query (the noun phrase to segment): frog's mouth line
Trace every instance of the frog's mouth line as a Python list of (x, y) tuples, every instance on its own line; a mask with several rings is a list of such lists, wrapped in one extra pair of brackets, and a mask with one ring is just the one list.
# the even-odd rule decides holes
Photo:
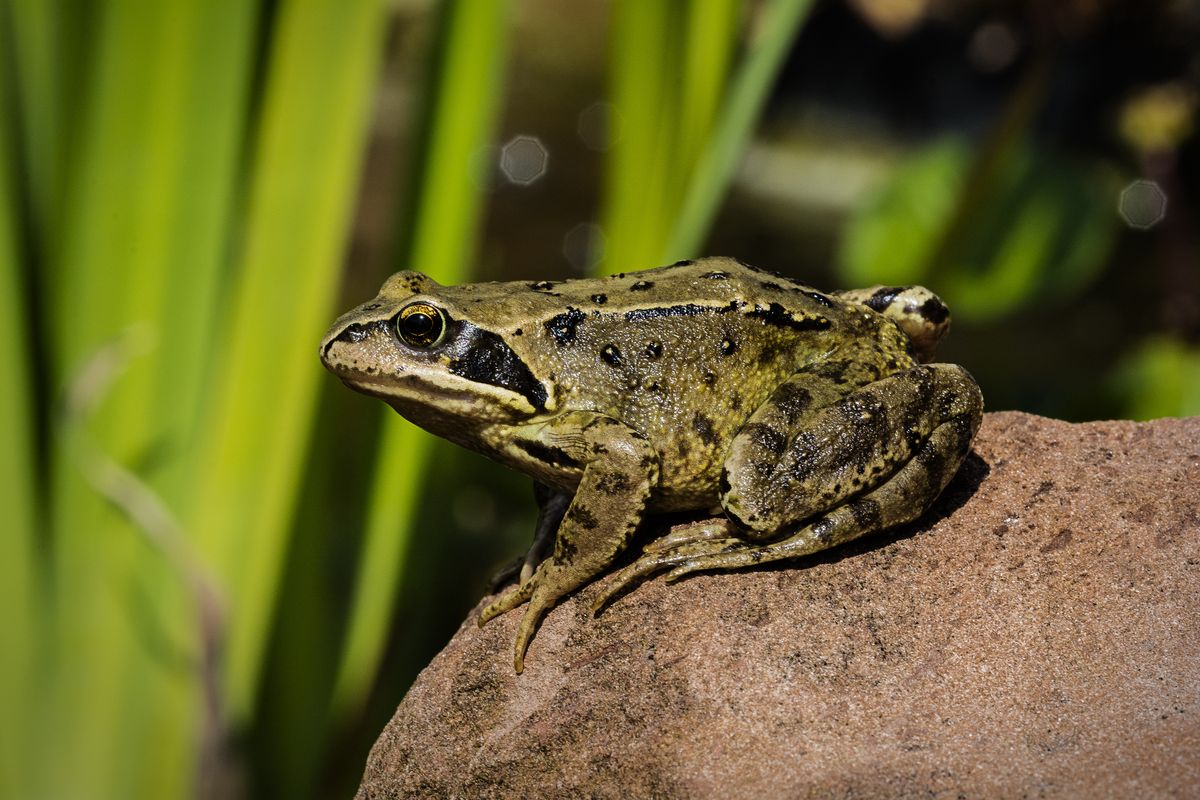
[[(469, 406), (478, 410), (481, 396), (478, 390), (458, 390), (442, 385), (422, 380), (419, 375), (411, 374), (400, 377), (393, 376), (391, 382), (384, 383), (373, 381), (367, 376), (345, 369), (332, 370), (346, 386), (360, 393), (382, 400), (403, 415), (415, 408), (428, 408), (445, 411), (447, 406)], [(536, 408), (519, 408), (509, 400), (509, 396), (496, 393), (493, 400), (496, 407), (525, 416), (536, 413)]]

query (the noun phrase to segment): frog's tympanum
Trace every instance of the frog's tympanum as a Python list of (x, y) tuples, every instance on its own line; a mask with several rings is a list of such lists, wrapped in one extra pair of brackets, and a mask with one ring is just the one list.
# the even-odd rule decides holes
[(376, 298), (339, 318), (320, 346), (321, 359), (347, 386), (382, 399), (413, 423), (533, 477), (540, 510), (533, 541), (513, 588), (481, 612), (480, 624), (527, 602), (514, 645), (517, 672), (540, 619), (559, 599), (596, 578), (615, 561), (648, 513), (719, 509), (727, 520), (655, 541), (605, 589), (596, 609), (630, 582), (664, 568), (672, 579), (697, 570), (725, 570), (803, 556), (918, 517), (942, 491), (967, 454), (982, 415), (982, 394), (971, 376), (957, 364), (928, 363), (949, 322), (948, 308), (922, 287), (880, 287), (829, 294), (726, 258), (710, 258), (597, 279), (441, 286), (420, 272), (400, 272), (386, 281)]

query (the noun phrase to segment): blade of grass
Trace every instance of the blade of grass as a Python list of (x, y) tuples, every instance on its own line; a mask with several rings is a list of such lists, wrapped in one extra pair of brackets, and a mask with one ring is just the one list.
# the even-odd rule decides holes
[(71, 156), (83, 103), (85, 80), (84, 71), (91, 50), (93, 23), (99, 12), (95, 4), (79, 0), (8, 0), (14, 34), (11, 49), (16, 67), (17, 97), (22, 123), (21, 139), (33, 235), (34, 256), (40, 261), (51, 262), (60, 239), (62, 206), (71, 164)]
[(751, 39), (721, 108), (716, 126), (684, 194), (683, 204), (666, 239), (666, 249), (661, 259), (663, 263), (698, 255), (768, 98), (770, 90), (800, 27), (813, 5), (812, 0), (772, 0), (766, 3), (751, 33)]
[[(490, 0), (452, 0), (440, 8), (438, 43), (426, 87), (426, 130), (416, 138), (420, 148), (409, 157), (420, 166), (408, 207), (406, 243), (395, 256), (397, 265), (416, 265), (443, 284), (466, 281), (480, 226), (483, 179), (473, 172), (482, 168), (477, 157), (492, 136), (502, 83), (507, 3)], [(388, 410), (373, 478), (366, 530), (348, 628), (333, 696), (333, 712), (339, 716), (356, 710), (364, 700), (382, 655), (424, 470), (431, 438)]]
[(619, 0), (614, 4), (610, 79), (614, 123), (618, 137), (609, 151), (602, 225), (606, 241), (602, 268), (607, 273), (651, 267), (657, 258), (668, 221), (667, 199), (669, 195), (679, 108), (680, 3)]
[(680, 129), (676, 160), (676, 173), (672, 190), (679, 199), (686, 189), (694, 167), (707, 142), (722, 99), (739, 30), (738, 22), (742, 6), (741, 0), (693, 0), (688, 6), (682, 73), (681, 106), (678, 121)]
[(359, 0), (334, 4), (293, 1), (281, 4), (270, 61), (246, 220), (245, 240), (237, 264), (195, 471), (196, 487), (187, 516), (201, 549), (226, 584), (231, 620), (224, 685), (232, 719), (243, 723), (252, 710), (312, 416), (321, 369), (313, 348), (329, 319), (363, 148), (368, 103), (383, 45), (384, 17), (381, 0)]
[[(53, 293), (54, 340), (60, 377), (95, 358), (113, 338), (127, 336), (131, 325), (150, 337), (153, 347), (106, 389), (90, 429), (102, 453), (122, 464), (139, 464), (153, 451), (180, 476), (182, 448), (203, 369), (199, 345), (212, 330), (212, 296), (222, 271), (241, 136), (255, 9), (234, 0), (179, 2), (166, 7), (131, 1), (105, 5), (85, 93), (89, 99), (78, 136), (76, 164), (63, 213), (66, 234), (56, 270), (71, 279)], [(199, 689), (194, 672), (166, 667), (146, 626), (196, 635), (177, 574), (79, 476), (80, 465), (70, 451), (59, 451), (55, 473), (56, 539), (62, 651), (89, 664), (88, 671), (63, 671), (60, 715), (69, 720), (67, 742), (76, 767), (62, 775), (65, 796), (173, 796), (189, 785), (194, 747), (192, 721)], [(149, 477), (159, 491), (167, 485), (161, 471)], [(185, 638), (165, 646), (194, 648), (196, 642)], [(151, 745), (157, 757), (148, 763), (142, 756)], [(138, 622), (139, 605), (153, 610)], [(168, 492), (167, 503), (177, 504), (178, 494)]]
[[(38, 470), (31, 432), (35, 429), (33, 390), (28, 360), (29, 324), (16, 225), (21, 215), (11, 169), (15, 154), (11, 139), (12, 103), (8, 93), (8, 62), (0, 56), (0, 384), (5, 388), (0, 393), (0, 508), (4, 509), (5, 531), (0, 537), (0, 668), (0, 719), (5, 720), (0, 733), (0, 797), (18, 797), (34, 795), (28, 745), (33, 727), (31, 699), (39, 694), (34, 683), (34, 658), (39, 649), (37, 631), (45, 627), (45, 605), (39, 601), (40, 582), (35, 560), (37, 520), (35, 480)], [(0, 42), (5, 48), (12, 41), (5, 20), (0, 16)]]

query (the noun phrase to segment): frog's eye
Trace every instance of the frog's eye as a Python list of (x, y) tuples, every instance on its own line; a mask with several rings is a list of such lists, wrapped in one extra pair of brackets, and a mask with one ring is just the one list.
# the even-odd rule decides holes
[(418, 302), (409, 305), (400, 311), (396, 323), (397, 333), (408, 345), (419, 348), (428, 348), (440, 343), (446, 327), (445, 315), (441, 310), (427, 303)]

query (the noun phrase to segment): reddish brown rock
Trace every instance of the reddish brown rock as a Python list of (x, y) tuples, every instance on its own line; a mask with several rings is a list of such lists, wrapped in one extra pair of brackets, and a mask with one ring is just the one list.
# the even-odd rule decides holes
[(791, 567), (695, 577), (671, 586), (656, 578), (623, 598), (596, 620), (587, 608), (598, 587), (589, 587), (551, 612), (530, 650), (523, 675), (513, 674), (511, 646), (519, 613), (508, 614), (479, 631), (471, 618), (419, 677), (371, 752), (359, 798), (424, 797), (956, 797), (1195, 797), (1200, 791), (1200, 419), (1073, 424), (1014, 413), (988, 414), (973, 456), (930, 514), (917, 523)]

